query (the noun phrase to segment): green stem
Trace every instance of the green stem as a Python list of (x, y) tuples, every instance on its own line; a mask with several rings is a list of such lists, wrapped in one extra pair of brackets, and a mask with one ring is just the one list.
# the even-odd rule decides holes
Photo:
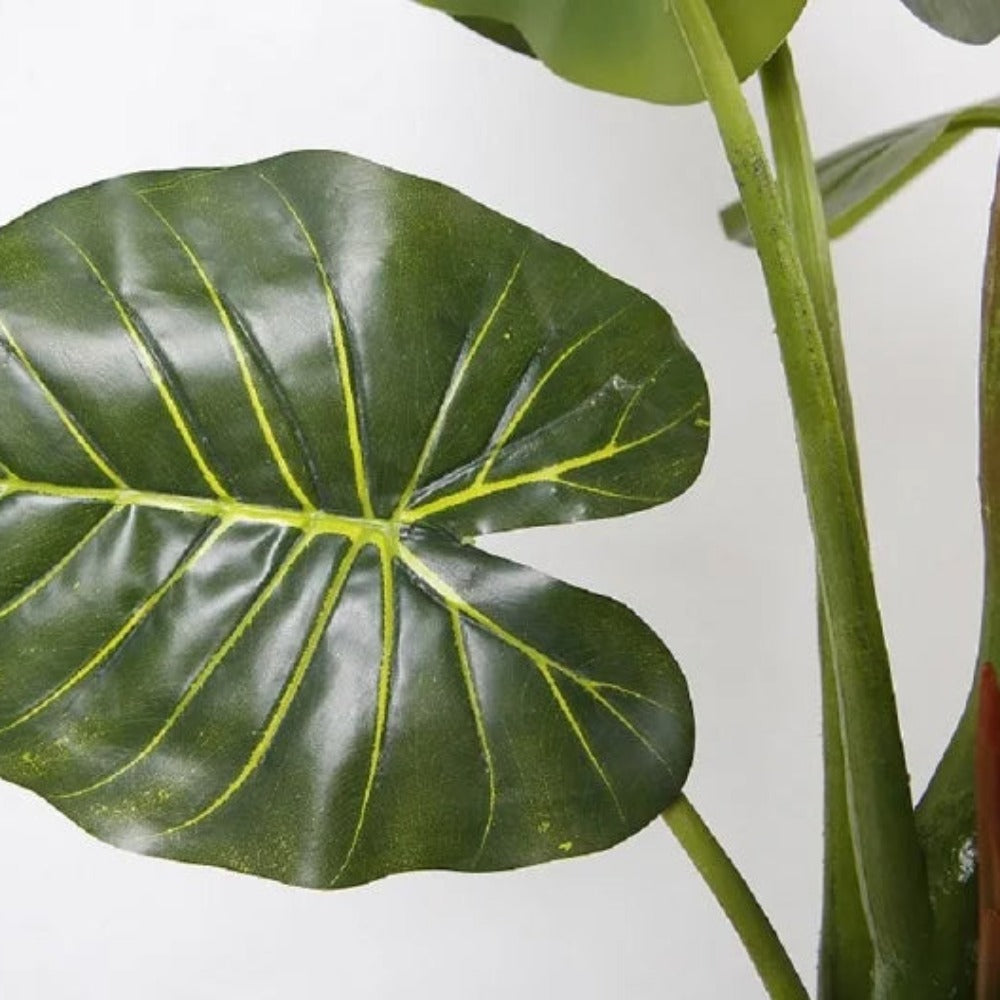
[(859, 884), (857, 862), (851, 835), (846, 773), (834, 668), (825, 605), (819, 600), (819, 629), (821, 673), (824, 791), (824, 879), (818, 977), (818, 995), (821, 1000), (845, 1000), (870, 997), (872, 992), (874, 956)]
[(811, 296), (829, 368), (859, 504), (861, 500), (861, 478), (846, 362), (841, 333), (839, 310), (829, 237), (821, 193), (791, 51), (786, 42), (760, 70), (760, 78), (776, 166), (777, 180)]
[[(862, 484), (830, 243), (821, 193), (790, 47), (785, 42), (759, 72), (779, 186), (809, 288), (828, 363), (857, 500), (864, 530)], [(823, 718), (824, 817), (825, 845), (823, 914), (819, 974), (820, 998), (861, 997), (870, 995), (873, 959), (872, 948), (860, 893), (854, 849), (851, 841), (845, 768), (828, 613), (820, 586), (818, 590), (818, 618)]]
[(774, 1000), (808, 1000), (808, 994), (777, 934), (745, 880), (688, 799), (682, 796), (663, 813), (663, 818), (711, 890), (742, 941), (770, 997)]
[(917, 836), (887, 654), (870, 565), (868, 546), (826, 351), (797, 248), (757, 130), (707, 0), (663, 0), (677, 20), (711, 106), (743, 201), (765, 276), (795, 420), (804, 483), (817, 550), (821, 591), (827, 611), (844, 755), (849, 818), (861, 893), (875, 955), (874, 996), (912, 1000), (924, 996), (927, 988), (923, 973), (930, 938), (930, 912), (922, 854)]

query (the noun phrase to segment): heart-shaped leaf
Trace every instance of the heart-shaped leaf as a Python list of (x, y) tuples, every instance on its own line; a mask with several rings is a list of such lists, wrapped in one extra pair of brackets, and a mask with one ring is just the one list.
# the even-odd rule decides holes
[[(1000, 98), (953, 112), (937, 116), (864, 140), (820, 160), (817, 169), (830, 235), (836, 237), (847, 232), (873, 212), (901, 188), (919, 175), (971, 132), (980, 128), (1000, 128)], [(749, 246), (752, 242), (744, 212), (740, 204), (734, 203), (722, 210), (721, 217), (724, 230), (729, 238)]]
[(1000, 36), (1000, 0), (902, 0), (906, 7), (924, 22), (940, 33), (957, 40), (973, 44), (986, 44)]
[[(690, 104), (704, 100), (702, 88), (674, 15), (663, 0), (422, 0), (424, 4), (473, 21), (473, 28), (509, 47), (532, 52), (557, 74), (586, 87), (665, 104)], [(806, 0), (709, 0), (709, 4), (741, 80), (756, 71), (786, 38), (803, 8)]]
[(339, 154), (301, 152), (247, 167), (125, 177), (56, 199), (0, 231), (0, 777), (31, 787), (96, 836), (135, 850), (232, 868), (307, 886), (342, 886), (413, 868), (500, 869), (607, 847), (646, 824), (678, 794), (691, 760), (693, 727), (685, 682), (658, 638), (623, 606), (481, 552), (459, 539), (502, 529), (620, 514), (665, 501), (697, 476), (707, 443), (707, 399), (701, 370), (658, 305), (563, 249), (445, 188)]

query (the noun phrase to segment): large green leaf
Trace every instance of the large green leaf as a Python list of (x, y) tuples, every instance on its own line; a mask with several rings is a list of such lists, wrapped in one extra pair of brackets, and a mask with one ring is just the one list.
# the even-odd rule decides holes
[(678, 794), (691, 761), (693, 726), (684, 678), (658, 638), (625, 607), (484, 553), (461, 540), (489, 531), (625, 513), (668, 500), (697, 476), (707, 443), (707, 399), (701, 370), (658, 305), (562, 248), (445, 188), (339, 154), (298, 153), (246, 167), (125, 177), (56, 199), (0, 231), (0, 778), (32, 788), (96, 836), (137, 851), (238, 869), (306, 886), (347, 885), (412, 868), (499, 869), (608, 847), (648, 822)]
[(919, 18), (940, 33), (961, 41), (974, 44), (986, 44), (1000, 36), (1000, 0), (903, 0), (904, 4)]
[[(704, 100), (702, 88), (673, 13), (668, 12), (663, 0), (444, 0), (418, 0), (425, 4), (474, 21), (470, 26), (509, 47), (534, 52), (551, 70), (571, 81), (595, 89), (666, 104), (689, 104)], [(790, 32), (806, 0), (708, 0), (740, 78), (748, 77), (765, 62)]]
[[(1000, 128), (1000, 98), (911, 124), (862, 141), (826, 157), (816, 163), (830, 234), (835, 237), (846, 233), (973, 131), (980, 128)], [(723, 209), (721, 216), (724, 229), (729, 238), (750, 246), (751, 238), (742, 205), (734, 203)]]

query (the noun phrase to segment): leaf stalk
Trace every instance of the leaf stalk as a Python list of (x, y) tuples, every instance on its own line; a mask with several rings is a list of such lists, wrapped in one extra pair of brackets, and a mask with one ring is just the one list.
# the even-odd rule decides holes
[(821, 593), (828, 612), (830, 646), (843, 744), (849, 821), (859, 885), (875, 955), (874, 997), (913, 1000), (927, 994), (923, 969), (930, 938), (930, 912), (923, 858), (916, 829), (888, 659), (872, 573), (867, 539), (830, 365), (807, 278), (759, 134), (726, 49), (706, 0), (671, 0), (665, 7), (676, 17), (712, 110), (751, 225), (771, 304), (795, 422), (806, 495), (817, 549)]
[(773, 926), (741, 874), (690, 801), (683, 794), (661, 815), (713, 893), (741, 940), (772, 1000), (808, 1000), (808, 994)]
[[(791, 50), (786, 41), (759, 72), (779, 188), (797, 246), (822, 337), (862, 523), (865, 530), (862, 482), (827, 222)], [(828, 609), (819, 584), (817, 594), (823, 728), (824, 814), (824, 887), (819, 973), (819, 997), (861, 997), (871, 994), (872, 949), (858, 882), (855, 854), (851, 839), (845, 767)]]

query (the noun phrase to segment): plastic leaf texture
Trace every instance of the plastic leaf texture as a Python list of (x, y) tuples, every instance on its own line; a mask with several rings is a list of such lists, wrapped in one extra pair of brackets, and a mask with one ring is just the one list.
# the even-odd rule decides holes
[[(692, 104), (704, 100), (701, 85), (674, 16), (661, 0), (536, 0), (418, 0), (424, 4), (452, 13), (481, 33), (512, 48), (533, 53), (554, 72), (572, 82), (594, 89), (664, 104)], [(746, 78), (756, 71), (787, 37), (804, 6), (806, 0), (708, 0), (740, 78)]]
[(673, 498), (698, 475), (707, 443), (707, 393), (700, 368), (660, 306), (561, 247), (445, 188), (341, 154), (313, 152), (232, 168), (127, 176), (58, 198), (0, 230), (0, 778), (31, 788), (95, 836), (136, 851), (230, 868), (309, 887), (347, 886), (411, 868), (500, 869), (606, 848), (645, 825), (678, 794), (690, 764), (694, 729), (685, 681), (670, 654), (651, 630), (623, 606), (476, 549), (467, 539), (491, 531), (629, 513)]

